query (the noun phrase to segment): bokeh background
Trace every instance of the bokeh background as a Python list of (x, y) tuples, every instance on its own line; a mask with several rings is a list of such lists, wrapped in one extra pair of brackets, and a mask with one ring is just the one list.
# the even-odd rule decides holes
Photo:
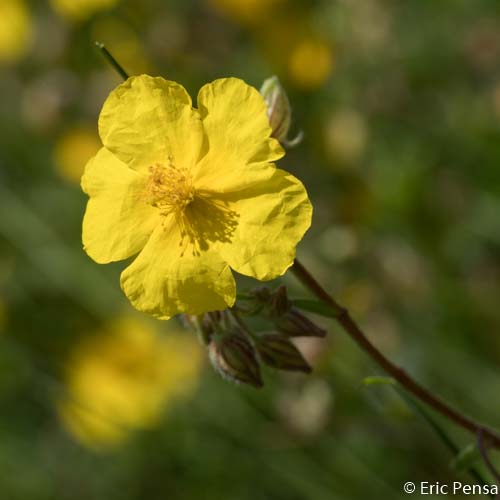
[[(104, 98), (121, 81), (92, 44), (100, 39), (131, 75), (145, 72), (181, 81), (194, 96), (203, 83), (222, 76), (237, 76), (256, 86), (275, 73), (289, 92), (294, 111), (293, 133), (302, 129), (306, 139), (280, 163), (304, 181), (315, 207), (314, 224), (299, 247), (298, 255), (364, 326), (375, 343), (393, 359), (466, 412), (500, 428), (500, 4), (493, 0), (302, 0), (0, 0), (0, 498), (7, 500), (134, 500), (139, 499), (318, 500), (404, 497), (404, 481), (472, 482), (464, 472), (450, 464), (452, 457), (434, 433), (389, 386), (363, 386), (362, 379), (380, 372), (331, 321), (317, 320), (331, 332), (326, 340), (300, 343), (315, 369), (310, 376), (266, 372), (264, 390), (235, 386), (220, 379), (212, 370), (195, 336), (174, 321), (158, 322), (133, 311), (118, 288), (121, 265), (98, 266), (82, 252), (80, 226), (86, 200), (78, 185), (83, 166), (99, 147), (97, 117)], [(440, 421), (460, 448), (475, 439)], [(292, 277), (282, 278), (296, 298), (308, 296)]]

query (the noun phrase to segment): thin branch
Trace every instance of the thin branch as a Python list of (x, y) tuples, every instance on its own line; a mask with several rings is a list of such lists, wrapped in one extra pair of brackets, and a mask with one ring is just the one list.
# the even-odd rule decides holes
[(496, 448), (500, 448), (500, 436), (496, 430), (491, 429), (456, 410), (446, 402), (416, 381), (401, 368), (387, 358), (373, 345), (350, 315), (348, 311), (336, 302), (324, 289), (299, 261), (296, 259), (291, 270), (295, 275), (315, 296), (332, 309), (336, 319), (345, 331), (357, 344), (365, 352), (388, 374), (395, 378), (401, 386), (418, 399), (461, 427), (475, 434), (479, 432)]
[(487, 444), (485, 442), (485, 435), (484, 430), (480, 429), (477, 433), (477, 446), (480, 454), (484, 462), (495, 479), (498, 485), (500, 485), (500, 473), (496, 469), (488, 454), (487, 448)]
[[(454, 442), (448, 434), (426, 409), (426, 408), (408, 394), (397, 387), (393, 387), (397, 393), (406, 403), (416, 413), (430, 426), (452, 454), (455, 458), (459, 455), (460, 451), (459, 447)], [(469, 474), (479, 485), (484, 486), (488, 484), (479, 470), (471, 464), (466, 469)], [(491, 499), (496, 496), (490, 495)]]
[(103, 43), (96, 41), (95, 44), (102, 54), (106, 59), (123, 79), (124, 80), (128, 80), (129, 76), (123, 68), (116, 60), (107, 49)]

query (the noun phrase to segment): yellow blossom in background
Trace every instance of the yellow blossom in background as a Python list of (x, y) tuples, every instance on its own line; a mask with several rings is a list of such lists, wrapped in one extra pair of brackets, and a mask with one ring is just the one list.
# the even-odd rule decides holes
[(286, 2), (286, 0), (209, 0), (209, 3), (221, 12), (234, 19), (239, 21), (252, 23), (260, 20), (265, 17), (277, 6)]
[(0, 0), (0, 62), (14, 62), (24, 56), (30, 44), (33, 33), (33, 29), (31, 17), (27, 7), (23, 0)]
[(132, 430), (152, 427), (158, 422), (166, 408), (193, 393), (197, 386), (202, 365), (201, 350), (195, 337), (183, 331), (167, 331), (163, 335), (147, 323), (130, 318), (121, 318), (114, 323), (106, 330), (85, 338), (68, 358), (66, 374), (67, 393), (58, 403), (58, 410), (64, 426), (74, 437), (85, 445), (95, 448), (106, 448), (115, 446), (124, 441)]
[(345, 109), (337, 111), (326, 120), (324, 131), (324, 143), (326, 152), (335, 162), (333, 168), (344, 168), (350, 165), (359, 159), (365, 150), (368, 138), (368, 130), (365, 118), (361, 113), (351, 109)]
[(74, 183), (79, 183), (89, 157), (96, 154), (100, 147), (100, 142), (97, 132), (90, 127), (79, 127), (68, 130), (58, 140), (54, 150), (54, 158), (57, 169), (61, 176), (67, 180)]
[(305, 89), (314, 89), (319, 87), (324, 84), (331, 74), (334, 66), (334, 57), (332, 45), (321, 39), (305, 38), (296, 44), (291, 50), (288, 57), (288, 71), (290, 79), (296, 86)]
[(278, 141), (272, 138), (264, 100), (257, 90), (236, 78), (220, 79), (204, 86), (198, 94), (198, 109), (193, 109), (190, 97), (182, 86), (174, 82), (144, 75), (130, 78), (111, 93), (104, 105), (99, 120), (99, 130), (104, 146), (88, 163), (82, 181), (82, 188), (90, 196), (83, 222), (83, 242), (85, 250), (98, 263), (108, 263), (140, 254), (121, 275), (121, 286), (131, 303), (138, 309), (164, 319), (181, 312), (194, 314), (223, 309), (234, 304), (236, 293), (235, 283), (231, 270), (262, 280), (272, 279), (283, 274), (293, 263), (296, 246), (311, 223), (312, 208), (302, 182), (271, 163), (285, 155)]
[(87, 19), (97, 12), (103, 10), (109, 9), (115, 6), (121, 0), (50, 0), (52, 7), (57, 13), (66, 18), (75, 21), (82, 21)]

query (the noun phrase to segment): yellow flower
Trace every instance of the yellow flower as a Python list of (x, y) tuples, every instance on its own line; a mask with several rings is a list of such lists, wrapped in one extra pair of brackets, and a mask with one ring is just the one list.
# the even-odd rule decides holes
[(169, 332), (164, 337), (147, 323), (130, 318), (121, 318), (99, 334), (87, 337), (78, 345), (68, 359), (66, 378), (68, 391), (58, 403), (58, 410), (63, 424), (72, 435), (85, 445), (95, 448), (108, 448), (122, 443), (133, 429), (148, 428), (155, 425), (165, 409), (193, 392), (197, 386), (202, 365), (201, 350), (195, 338), (183, 332)]
[(55, 11), (64, 17), (76, 21), (82, 21), (92, 16), (95, 12), (113, 7), (120, 1), (118, 0), (51, 0), (51, 4)]
[(136, 308), (164, 319), (181, 312), (194, 314), (223, 309), (235, 303), (235, 283), (230, 269), (265, 281), (282, 275), (293, 262), (296, 245), (310, 225), (312, 209), (302, 182), (271, 163), (285, 154), (277, 140), (272, 138), (264, 101), (256, 89), (235, 78), (220, 79), (204, 86), (198, 94), (198, 109), (194, 109), (186, 90), (177, 83), (144, 75), (130, 78), (111, 93), (104, 105), (99, 120), (99, 130), (104, 146), (88, 164), (82, 179), (82, 188), (90, 197), (83, 223), (83, 242), (85, 250), (96, 262), (103, 263), (125, 259), (141, 252), (121, 276), (122, 289)]
[(239, 21), (252, 23), (260, 21), (267, 16), (280, 4), (283, 4), (285, 0), (208, 0), (216, 9)]
[(25, 3), (21, 0), (0, 0), (0, 62), (12, 62), (17, 60), (23, 56), (27, 50), (31, 41), (33, 28), (31, 17)]
[(324, 143), (326, 152), (331, 156), (334, 161), (331, 165), (336, 169), (343, 169), (354, 163), (361, 155), (366, 147), (368, 131), (365, 119), (362, 114), (350, 109), (338, 110), (326, 120), (324, 132)]
[(100, 148), (100, 142), (96, 132), (89, 127), (80, 127), (72, 128), (64, 133), (59, 139), (54, 150), (54, 156), (55, 164), (62, 177), (73, 183), (79, 183), (86, 163), (89, 157), (97, 152)]
[(330, 75), (333, 69), (334, 63), (334, 59), (332, 47), (322, 39), (305, 39), (296, 45), (290, 53), (288, 64), (288, 68), (290, 79), (299, 87), (306, 89), (313, 89), (322, 86)]

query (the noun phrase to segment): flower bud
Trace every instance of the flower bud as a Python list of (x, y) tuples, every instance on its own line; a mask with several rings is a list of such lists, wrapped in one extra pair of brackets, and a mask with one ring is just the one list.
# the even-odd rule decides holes
[(267, 112), (272, 131), (272, 136), (282, 143), (287, 138), (291, 123), (291, 118), (292, 112), (290, 103), (288, 97), (277, 76), (274, 76), (265, 80), (262, 85), (260, 91), (267, 105)]
[(274, 319), (275, 327), (281, 332), (290, 337), (324, 337), (327, 332), (322, 328), (318, 326), (294, 307), (292, 307), (280, 317)]
[(216, 325), (222, 322), (222, 315), (220, 311), (214, 311), (216, 312), (211, 312), (200, 315), (189, 315), (185, 314), (179, 315), (182, 323), (195, 329), (196, 332), (201, 341), (206, 345), (210, 343), (212, 335), (216, 332), (215, 324)]
[(284, 145), (292, 147), (300, 143), (302, 139), (302, 133), (300, 133), (291, 142), (288, 138), (288, 134), (291, 126), (292, 110), (288, 97), (277, 76), (274, 76), (265, 80), (262, 85), (260, 91), (267, 105), (267, 112), (272, 131), (271, 135)]
[(265, 286), (254, 288), (248, 295), (248, 297), (244, 305), (239, 307), (245, 314), (252, 315), (256, 315), (261, 314), (266, 317), (280, 316), (289, 309), (290, 305), (288, 300), (286, 287), (283, 284), (274, 291)]
[(259, 335), (256, 339), (256, 347), (260, 357), (265, 364), (271, 367), (278, 369), (292, 371), (299, 371), (307, 373), (312, 372), (311, 368), (295, 345), (285, 335), (275, 332), (266, 332)]
[(216, 371), (224, 377), (232, 381), (249, 384), (259, 388), (263, 386), (260, 372), (260, 368), (254, 348), (244, 334), (238, 329), (234, 329), (231, 333), (214, 336), (208, 347), (209, 358)]
[(291, 305), (288, 299), (288, 295), (287, 290), (285, 285), (280, 285), (273, 294), (270, 300), (270, 311), (272, 316), (281, 316), (287, 313), (290, 309)]
[(273, 292), (267, 287), (263, 286), (255, 288), (248, 293), (244, 300), (238, 303), (238, 311), (243, 314), (249, 316), (256, 316), (263, 312), (263, 310), (266, 306)]
[(327, 332), (318, 326), (293, 306), (288, 297), (286, 286), (282, 285), (273, 291), (266, 287), (260, 287), (251, 291), (247, 303), (244, 307), (243, 311), (251, 311), (253, 315), (260, 314), (274, 323), (274, 327), (282, 333), (289, 337), (324, 337)]
[(267, 302), (271, 297), (273, 293), (273, 292), (269, 287), (265, 286), (260, 286), (255, 288), (251, 291), (251, 295), (252, 295), (258, 300), (261, 302)]

